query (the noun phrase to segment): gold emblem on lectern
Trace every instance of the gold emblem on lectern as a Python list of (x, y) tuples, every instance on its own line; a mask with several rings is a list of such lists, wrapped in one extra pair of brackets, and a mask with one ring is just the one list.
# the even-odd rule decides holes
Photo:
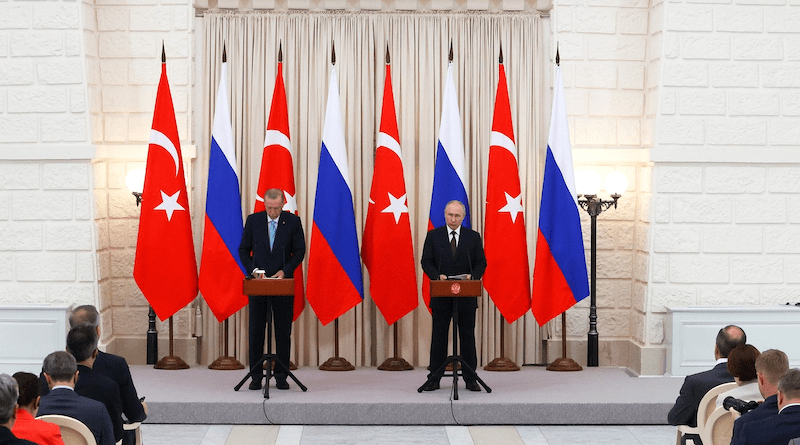
[(455, 295), (456, 295), (460, 294), (461, 290), (460, 284), (459, 283), (455, 283), (451, 285), (451, 293)]

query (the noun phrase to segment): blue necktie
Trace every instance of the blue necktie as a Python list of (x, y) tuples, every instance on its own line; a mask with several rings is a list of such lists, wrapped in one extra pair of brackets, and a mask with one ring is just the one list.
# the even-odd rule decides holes
[(277, 221), (272, 219), (269, 223), (269, 236), (270, 250), (272, 250), (275, 238), (276, 229), (277, 227)]

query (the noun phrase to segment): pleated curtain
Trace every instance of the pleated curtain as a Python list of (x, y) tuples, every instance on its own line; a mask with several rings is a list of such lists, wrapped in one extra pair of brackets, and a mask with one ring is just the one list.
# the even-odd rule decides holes
[[(334, 44), (344, 126), (359, 242), (366, 217), (380, 115), (387, 44), (389, 48), (418, 278), (421, 284), (422, 271), (418, 264), (427, 229), (438, 130), (449, 48), (452, 41), (454, 74), (463, 126), (468, 188), (474, 230), (482, 231), (489, 145), (501, 43), (508, 82), (517, 145), (531, 265), (533, 269), (540, 191), (551, 99), (549, 56), (543, 47), (538, 13), (370, 12), (341, 12), (207, 11), (203, 16), (202, 49), (197, 58), (203, 76), (195, 80), (202, 91), (197, 142), (199, 181), (195, 186), (198, 209), (204, 209), (210, 132), (224, 44), (227, 51), (230, 107), (237, 159), (239, 163), (244, 213), (252, 212), (258, 180), (265, 132), (281, 44), (295, 169), (298, 209), (309, 242), (332, 51)], [(393, 333), (369, 296), (369, 275), (364, 267), (364, 302), (339, 318), (339, 354), (357, 366), (377, 366), (393, 354)], [(506, 328), (506, 354), (500, 352), (500, 315), (486, 294), (479, 306), (475, 331), (480, 366), (503, 354), (520, 364), (541, 363), (541, 332), (530, 313)], [(322, 327), (309, 305), (293, 327), (291, 359), (300, 366), (317, 366), (334, 355), (334, 323)], [(399, 355), (416, 366), (427, 367), (432, 320), (419, 295), (420, 306), (399, 321)], [(208, 364), (223, 353), (221, 328), (203, 302), (204, 331), (200, 362)], [(247, 355), (247, 307), (230, 318), (231, 334), (229, 352), (245, 364)], [(330, 298), (337, 298), (336, 289), (331, 289)], [(198, 223), (194, 232), (202, 234)]]

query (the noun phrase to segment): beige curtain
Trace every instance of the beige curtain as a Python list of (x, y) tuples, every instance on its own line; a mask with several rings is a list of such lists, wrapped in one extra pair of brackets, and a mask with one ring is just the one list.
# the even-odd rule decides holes
[[(549, 115), (543, 116), (543, 103), (550, 104), (545, 61), (538, 13), (478, 13), (208, 12), (204, 16), (202, 55), (203, 75), (197, 82), (203, 89), (202, 113), (203, 139), (198, 141), (198, 166), (202, 172), (197, 201), (204, 207), (210, 131), (224, 43), (227, 49), (230, 104), (245, 214), (253, 210), (266, 126), (276, 74), (279, 44), (283, 49), (283, 72), (286, 85), (299, 212), (309, 240), (333, 43), (335, 49), (349, 166), (359, 238), (366, 217), (384, 81), (385, 49), (389, 49), (415, 251), (418, 260), (426, 232), (433, 177), (433, 168), (449, 44), (453, 43), (455, 79), (464, 130), (468, 187), (474, 229), (482, 231), (489, 141), (498, 73), (498, 58), (501, 42), (508, 79), (528, 228), (529, 256), (533, 264), (540, 181)], [(388, 326), (369, 296), (369, 275), (364, 268), (364, 302), (339, 318), (339, 354), (357, 366), (377, 366), (393, 354), (393, 329)], [(476, 333), (480, 365), (503, 354), (519, 363), (540, 363), (540, 330), (530, 313), (509, 326), (506, 322), (505, 355), (499, 349), (500, 316), (489, 298), (483, 298), (478, 311)], [(322, 327), (309, 305), (293, 327), (292, 361), (302, 366), (316, 366), (334, 355), (334, 323)], [(431, 321), (420, 295), (420, 307), (399, 321), (399, 355), (417, 367), (428, 365)], [(209, 363), (222, 353), (220, 326), (203, 303), (205, 321), (201, 363)], [(247, 308), (231, 318), (231, 353), (244, 363), (247, 356)], [(423, 276), (418, 264), (418, 282)]]

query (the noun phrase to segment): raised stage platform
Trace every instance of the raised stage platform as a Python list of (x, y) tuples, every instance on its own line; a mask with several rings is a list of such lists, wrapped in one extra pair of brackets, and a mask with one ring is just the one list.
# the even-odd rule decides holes
[(264, 399), (261, 391), (249, 391), (246, 384), (237, 392), (232, 388), (246, 375), (245, 371), (216, 371), (201, 367), (175, 371), (156, 370), (149, 366), (137, 365), (130, 368), (140, 396), (146, 396), (150, 414), (146, 423), (191, 424), (292, 424), (315, 425), (581, 425), (649, 425), (666, 424), (666, 417), (678, 394), (683, 378), (664, 377), (635, 377), (618, 368), (587, 368), (579, 372), (550, 372), (541, 367), (524, 366), (520, 372), (490, 372), (479, 370), (479, 374), (493, 392), (468, 392), (459, 379), (459, 401), (452, 400), (452, 378), (443, 377), (441, 390), (419, 393), (415, 390), (425, 382), (427, 371), (423, 369), (393, 372), (364, 367), (348, 372), (333, 372), (304, 367), (293, 372), (309, 391), (303, 393), (290, 379), (291, 390), (278, 391), (271, 380), (270, 399)]

